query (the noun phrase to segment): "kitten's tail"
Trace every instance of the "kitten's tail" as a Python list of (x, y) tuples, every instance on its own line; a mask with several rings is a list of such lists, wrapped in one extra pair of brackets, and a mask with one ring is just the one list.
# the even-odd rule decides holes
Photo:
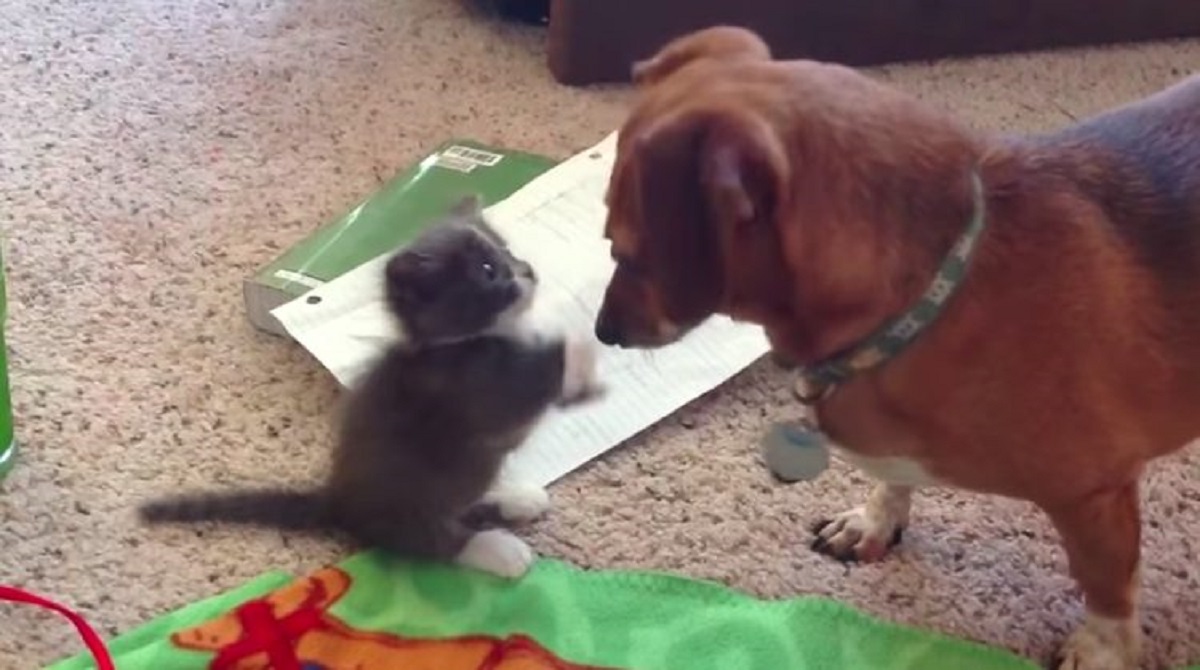
[(205, 492), (166, 497), (144, 503), (138, 509), (140, 519), (145, 523), (191, 523), (205, 521), (215, 521), (295, 531), (320, 530), (330, 526), (331, 521), (325, 497), (320, 491), (293, 491), (281, 489), (262, 489), (227, 493)]

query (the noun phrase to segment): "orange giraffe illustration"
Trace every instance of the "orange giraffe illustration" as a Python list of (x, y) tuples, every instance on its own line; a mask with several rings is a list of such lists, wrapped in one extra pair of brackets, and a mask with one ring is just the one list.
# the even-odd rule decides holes
[(351, 577), (339, 568), (329, 567), (297, 580), (259, 600), (251, 601), (220, 617), (174, 634), (171, 639), (176, 646), (190, 650), (216, 652), (209, 670), (614, 670), (572, 663), (560, 658), (526, 635), (513, 635), (504, 638), (482, 635), (447, 638), (407, 638), (392, 634), (355, 630), (326, 610), (350, 588)]

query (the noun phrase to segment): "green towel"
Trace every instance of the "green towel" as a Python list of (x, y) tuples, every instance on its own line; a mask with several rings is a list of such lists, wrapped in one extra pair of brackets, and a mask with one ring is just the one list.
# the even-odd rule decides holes
[[(268, 667), (265, 649), (278, 639), (304, 670), (334, 670), (360, 663), (359, 670), (432, 670), (621, 668), (631, 670), (784, 670), (870, 669), (875, 670), (1034, 670), (1037, 666), (1005, 651), (881, 621), (831, 600), (811, 596), (779, 601), (760, 600), (713, 583), (650, 572), (581, 570), (554, 560), (542, 559), (525, 579), (509, 582), (464, 569), (398, 560), (369, 551), (295, 581), (279, 574), (267, 574), (237, 591), (198, 603), (156, 620), (109, 643), (119, 670), (173, 670)], [(53, 665), (50, 670), (82, 670), (93, 667), (89, 658), (75, 657)], [(229, 658), (213, 662), (222, 648)], [(245, 621), (257, 621), (249, 635)]]

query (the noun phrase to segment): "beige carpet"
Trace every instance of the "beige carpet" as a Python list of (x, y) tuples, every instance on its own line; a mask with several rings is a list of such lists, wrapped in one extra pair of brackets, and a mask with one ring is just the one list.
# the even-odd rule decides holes
[[(240, 280), (283, 247), (375, 186), (381, 179), (448, 135), (467, 136), (562, 156), (597, 140), (620, 122), (627, 93), (621, 86), (580, 91), (556, 86), (544, 66), (542, 33), (501, 24), (452, 0), (65, 0), (0, 2), (0, 220), (8, 237), (13, 375), (23, 461), (0, 493), (0, 582), (20, 584), (72, 602), (109, 634), (242, 582), (270, 567), (302, 572), (343, 555), (335, 545), (229, 529), (143, 531), (130, 513), (137, 500), (176, 487), (314, 478), (321, 469), (334, 384), (303, 352), (279, 339), (254, 332), (242, 317)], [(783, 377), (764, 364), (554, 488), (558, 510), (532, 534), (539, 551), (587, 566), (655, 568), (715, 579), (766, 596), (824, 593), (891, 618), (1045, 657), (1080, 610), (1048, 523), (1022, 503), (937, 492), (922, 497), (904, 547), (883, 565), (845, 569), (806, 549), (808, 521), (855, 503), (864, 493), (864, 479), (840, 467), (812, 485), (773, 486), (755, 459), (752, 444), (766, 419), (788, 404)], [(1200, 66), (1200, 42), (890, 68), (877, 73), (990, 129), (1040, 130), (1153, 90)], [(1199, 458), (1180, 458), (1157, 469), (1147, 488), (1145, 595), (1150, 654), (1156, 662), (1200, 661), (1200, 497)], [(0, 669), (24, 670), (79, 648), (66, 624), (26, 608), (0, 605)]]

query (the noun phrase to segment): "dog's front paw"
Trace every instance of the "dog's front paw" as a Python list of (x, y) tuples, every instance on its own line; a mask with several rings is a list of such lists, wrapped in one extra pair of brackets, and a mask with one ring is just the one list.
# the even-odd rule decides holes
[(575, 404), (596, 398), (603, 393), (603, 387), (599, 382), (597, 376), (597, 347), (591, 338), (572, 334), (564, 340), (564, 369), (559, 404), (564, 405)]
[(815, 536), (811, 546), (813, 550), (845, 562), (873, 562), (882, 559), (890, 549), (901, 541), (903, 530), (902, 523), (884, 510), (877, 509), (869, 504), (840, 514), (831, 519), (819, 521), (812, 529)]
[(1089, 614), (1083, 624), (1065, 642), (1053, 666), (1056, 670), (1133, 670), (1137, 667), (1140, 654), (1140, 631), (1134, 619), (1111, 619)]
[(524, 575), (535, 562), (535, 554), (528, 544), (507, 530), (499, 529), (492, 529), (476, 533), (468, 542), (456, 558), (456, 563), (465, 567), (489, 573), (507, 579), (515, 579)]

